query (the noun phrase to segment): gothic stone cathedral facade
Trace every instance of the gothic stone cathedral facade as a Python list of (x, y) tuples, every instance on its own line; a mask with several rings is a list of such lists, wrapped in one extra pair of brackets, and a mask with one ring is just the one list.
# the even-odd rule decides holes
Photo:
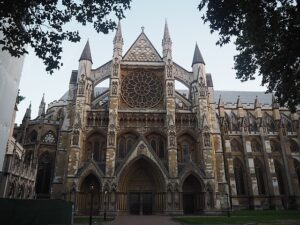
[[(92, 69), (92, 58), (88, 41), (80, 57), (78, 70), (72, 71), (68, 91), (60, 100), (50, 103), (46, 113), (44, 99), (42, 100), (38, 118), (30, 120), (30, 107), (26, 113), (23, 122), (14, 132), (15, 137), (26, 148), (25, 161), (34, 158), (37, 162), (36, 197), (63, 198), (73, 201), (77, 214), (89, 213), (92, 195), (94, 213), (102, 214), (105, 210), (111, 214), (168, 214), (201, 213), (234, 209), (300, 208), (300, 190), (299, 119), (300, 111), (291, 114), (286, 108), (279, 107), (270, 94), (250, 92), (214, 91), (212, 77), (205, 70), (205, 63), (199, 49), (196, 44), (191, 73), (174, 62), (172, 56), (172, 43), (166, 23), (162, 43), (162, 58), (143, 31), (127, 52), (123, 55), (123, 41), (120, 23), (113, 41), (113, 59), (96, 69)], [(109, 78), (109, 88), (96, 88), (97, 84)], [(179, 81), (189, 89), (175, 90), (175, 81)]]

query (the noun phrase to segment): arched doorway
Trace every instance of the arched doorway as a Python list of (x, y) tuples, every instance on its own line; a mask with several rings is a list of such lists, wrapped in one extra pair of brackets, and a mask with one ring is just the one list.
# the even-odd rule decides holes
[(85, 178), (81, 184), (80, 189), (78, 195), (77, 207), (79, 214), (83, 214), (84, 215), (89, 214), (91, 209), (93, 214), (96, 215), (99, 213), (101, 204), (100, 193), (101, 189), (101, 185), (98, 178), (93, 174), (89, 174), (89, 175), (85, 177)]
[(118, 200), (118, 204), (117, 208), (120, 213), (139, 214), (147, 215), (162, 212), (165, 210), (165, 182), (162, 173), (158, 167), (149, 159), (145, 157), (140, 157), (140, 158), (129, 164), (124, 170), (120, 176), (119, 185)]
[(182, 192), (183, 208), (184, 214), (191, 214), (198, 213), (204, 209), (205, 205), (205, 194), (203, 190), (203, 186), (195, 176), (191, 174), (184, 181), (182, 187)]

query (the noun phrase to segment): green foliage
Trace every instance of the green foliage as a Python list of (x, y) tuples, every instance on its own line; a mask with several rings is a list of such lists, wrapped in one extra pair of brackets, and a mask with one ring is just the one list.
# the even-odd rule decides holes
[(19, 88), (16, 100), (16, 104), (18, 104), (25, 99), (25, 97), (21, 95), (20, 94), (20, 90)]
[(300, 0), (215, 0), (202, 0), (198, 6), (199, 10), (206, 10), (205, 14), (202, 18), (205, 22), (209, 22), (210, 26), (211, 32), (218, 32), (219, 38), (217, 45), (221, 46), (228, 43), (233, 39), (239, 53), (234, 57), (235, 61), (234, 67), (237, 72), (236, 77), (242, 81), (253, 80), (257, 74), (262, 76), (262, 85), (267, 85), (267, 92), (274, 92), (281, 106), (286, 105), (294, 112), (296, 106), (300, 104), (300, 4)]
[(121, 19), (124, 18), (124, 11), (130, 8), (130, 0), (40, 0), (2, 0), (0, 3), (0, 31), (5, 36), (0, 42), (3, 45), (2, 50), (6, 50), (13, 56), (19, 57), (27, 52), (25, 46), (28, 45), (32, 47), (39, 58), (41, 58), (46, 66), (46, 71), (52, 74), (55, 69), (59, 69), (62, 63), (60, 63), (62, 48), (62, 41), (67, 40), (73, 42), (77, 42), (81, 39), (77, 30), (73, 31), (65, 30), (64, 25), (72, 21), (76, 21), (80, 24), (85, 25), (91, 22), (97, 32), (107, 33), (116, 28), (116, 23), (113, 18)]

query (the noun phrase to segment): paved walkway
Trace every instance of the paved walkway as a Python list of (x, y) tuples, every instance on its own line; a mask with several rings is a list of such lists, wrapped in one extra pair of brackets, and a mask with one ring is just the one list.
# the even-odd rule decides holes
[(104, 223), (106, 225), (178, 225), (180, 224), (176, 222), (171, 219), (171, 217), (167, 216), (158, 216), (154, 215), (148, 216), (137, 216), (130, 215), (126, 216), (118, 216), (115, 220), (110, 222)]

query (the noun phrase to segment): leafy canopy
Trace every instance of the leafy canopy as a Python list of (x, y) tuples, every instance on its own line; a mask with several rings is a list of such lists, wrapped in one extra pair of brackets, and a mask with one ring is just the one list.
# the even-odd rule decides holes
[(277, 99), (281, 106), (287, 105), (293, 112), (298, 104), (300, 106), (300, 0), (202, 0), (198, 6), (199, 10), (207, 10), (202, 18), (205, 22), (209, 22), (211, 32), (218, 32), (219, 38), (217, 45), (221, 46), (228, 43), (233, 39), (239, 53), (234, 58), (235, 61), (236, 77), (242, 81), (255, 79), (255, 75), (262, 75), (262, 85), (266, 85), (268, 92), (274, 92)]
[(67, 40), (73, 42), (77, 42), (81, 39), (77, 30), (70, 31), (64, 29), (64, 25), (75, 20), (80, 24), (85, 25), (91, 22), (97, 32), (107, 33), (116, 28), (116, 23), (113, 18), (121, 19), (124, 18), (124, 11), (130, 8), (130, 0), (0, 0), (0, 32), (2, 32), (4, 37), (0, 42), (2, 49), (8, 51), (12, 56), (19, 57), (27, 52), (25, 47), (28, 45), (32, 47), (39, 58), (41, 58), (46, 66), (46, 71), (52, 74), (55, 69), (59, 69), (62, 63), (60, 63), (62, 48), (62, 41)]

